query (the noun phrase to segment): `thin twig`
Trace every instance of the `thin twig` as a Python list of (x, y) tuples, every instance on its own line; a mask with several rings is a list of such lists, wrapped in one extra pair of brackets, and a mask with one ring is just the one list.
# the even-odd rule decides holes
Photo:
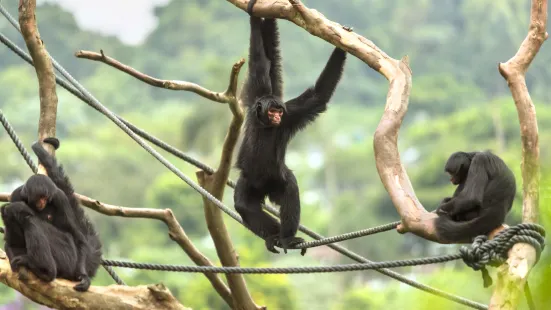
[(102, 62), (112, 67), (128, 74), (152, 86), (173, 90), (190, 91), (210, 100), (221, 103), (225, 103), (229, 102), (226, 92), (213, 92), (197, 84), (185, 81), (173, 80), (163, 80), (149, 76), (104, 54), (103, 50), (99, 53), (81, 50), (75, 53), (75, 57)]

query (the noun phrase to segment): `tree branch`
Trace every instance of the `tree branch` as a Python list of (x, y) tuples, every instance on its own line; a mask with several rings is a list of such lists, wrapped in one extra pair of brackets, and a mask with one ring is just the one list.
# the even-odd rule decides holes
[[(22, 35), (33, 61), (38, 80), (39, 87), (40, 107), (40, 114), (38, 130), (39, 140), (40, 141), (47, 137), (54, 137), (56, 133), (56, 128), (57, 106), (58, 100), (56, 92), (56, 83), (52, 63), (41, 39), (38, 30), (35, 12), (36, 6), (36, 0), (20, 0), (19, 5), (19, 22)], [(48, 144), (44, 144), (45, 148), (53, 155), (55, 150)], [(44, 173), (43, 167), (39, 165), (39, 172)]]
[[(180, 246), (192, 260), (196, 264), (202, 266), (214, 266), (212, 262), (197, 249), (187, 235), (176, 219), (171, 209), (130, 208), (111, 205), (103, 203), (99, 201), (80, 194), (75, 194), (80, 201), (81, 204), (99, 213), (110, 216), (116, 216), (130, 218), (143, 218), (160, 220), (166, 224), (169, 230), (168, 234), (171, 239), (180, 245)], [(205, 275), (211, 283), (220, 296), (231, 306), (233, 302), (231, 291), (221, 279), (218, 275), (211, 273), (205, 273)], [(0, 201), (9, 201), (10, 193), (0, 193)]]
[[(525, 78), (528, 68), (548, 36), (546, 30), (548, 15), (548, 0), (532, 0), (529, 30), (527, 35), (516, 54), (505, 63), (500, 63), (498, 67), (499, 72), (507, 82), (516, 106), (519, 120), (522, 145), (522, 160), (521, 165), (523, 184), (523, 222), (538, 222), (540, 168), (539, 159), (539, 142), (537, 121), (535, 107), (530, 97)], [(506, 263), (498, 268), (498, 277), (495, 291), (491, 299), (489, 309), (516, 309), (521, 297), (522, 289), (525, 285), (530, 271), (536, 261), (536, 253), (534, 248), (528, 244), (518, 243), (509, 252), (509, 258)]]
[[(234, 150), (240, 134), (243, 121), (243, 112), (236, 96), (237, 92), (238, 73), (246, 60), (242, 59), (233, 65), (232, 72), (230, 76), (230, 83), (226, 92), (230, 109), (233, 115), (223, 146), (220, 162), (217, 170), (211, 175), (202, 170), (196, 172), (199, 185), (207, 190), (217, 199), (222, 200), (226, 183), (229, 177)], [(203, 197), (205, 216), (208, 228), (216, 248), (218, 256), (223, 266), (239, 266), (238, 258), (230, 237), (224, 222), (221, 210), (211, 203), (207, 198)], [(249, 309), (253, 310), (266, 308), (256, 305), (249, 292), (245, 281), (243, 275), (239, 274), (227, 274), (226, 277), (234, 298), (234, 303), (233, 305), (235, 309)]]
[(228, 91), (224, 92), (213, 92), (197, 84), (189, 82), (176, 80), (164, 80), (155, 78), (145, 74), (131, 67), (120, 62), (113, 58), (106, 56), (102, 49), (99, 53), (81, 50), (75, 53), (75, 57), (102, 62), (114, 68), (124, 72), (152, 86), (173, 90), (177, 90), (190, 91), (210, 100), (221, 103), (226, 103), (230, 100), (229, 97)]
[(39, 304), (58, 309), (115, 309), (167, 309), (180, 310), (189, 309), (179, 303), (165, 286), (161, 284), (134, 287), (113, 285), (105, 287), (91, 286), (87, 292), (78, 292), (73, 289), (74, 283), (68, 280), (58, 279), (48, 283), (43, 282), (23, 267), (16, 273), (12, 272), (5, 253), (0, 249), (0, 281), (18, 291), (31, 300)]

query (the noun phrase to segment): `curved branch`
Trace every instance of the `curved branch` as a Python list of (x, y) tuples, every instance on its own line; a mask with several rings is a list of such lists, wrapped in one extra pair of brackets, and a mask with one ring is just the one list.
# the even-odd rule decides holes
[[(538, 222), (540, 168), (539, 157), (539, 141), (537, 121), (535, 107), (532, 101), (526, 84), (525, 75), (530, 65), (548, 36), (546, 30), (548, 15), (548, 0), (532, 0), (529, 30), (527, 35), (516, 54), (505, 63), (500, 63), (498, 67), (499, 72), (507, 82), (517, 109), (520, 126), (522, 149), (522, 160), (521, 165), (523, 184), (523, 222)], [(516, 309), (521, 297), (522, 289), (525, 285), (530, 271), (536, 261), (536, 253), (534, 248), (528, 244), (518, 243), (509, 252), (509, 258), (506, 263), (499, 267), (496, 289), (491, 299), (489, 309)]]
[(228, 91), (224, 92), (214, 92), (194, 83), (184, 81), (172, 80), (163, 80), (149, 76), (104, 54), (102, 49), (99, 53), (81, 50), (75, 53), (76, 57), (102, 62), (114, 68), (126, 73), (135, 78), (152, 86), (173, 90), (177, 90), (190, 91), (210, 100), (221, 103), (226, 103), (230, 100), (228, 97)]
[(189, 309), (180, 304), (165, 286), (161, 284), (134, 287), (113, 285), (104, 287), (91, 286), (87, 292), (78, 292), (73, 289), (74, 283), (68, 280), (58, 279), (46, 284), (22, 266), (17, 273), (12, 273), (6, 254), (0, 249), (0, 281), (18, 291), (31, 300), (39, 304), (58, 309), (115, 309), (163, 309), (180, 310)]

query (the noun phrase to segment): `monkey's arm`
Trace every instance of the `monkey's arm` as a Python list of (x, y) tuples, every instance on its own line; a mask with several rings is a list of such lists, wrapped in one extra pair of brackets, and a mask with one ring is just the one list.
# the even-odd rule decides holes
[[(288, 125), (295, 130), (299, 130), (315, 119), (318, 115), (326, 110), (327, 104), (330, 100), (335, 90), (337, 85), (341, 78), (346, 59), (346, 52), (339, 48), (335, 48), (322, 72), (318, 78), (314, 86), (309, 88), (299, 96), (288, 101), (286, 105), (288, 113), (287, 117)], [(285, 122), (285, 115), (283, 119)]]
[(270, 74), (270, 62), (266, 55), (262, 35), (262, 22), (261, 18), (250, 16), (250, 25), (251, 29), (250, 38), (248, 73), (247, 79), (243, 90), (246, 96), (244, 101), (245, 105), (249, 107), (255, 103), (258, 98), (272, 93)]
[(467, 212), (475, 208), (482, 206), (484, 195), (484, 193), (489, 182), (488, 169), (489, 162), (486, 154), (480, 153), (475, 155), (471, 162), (463, 190), (449, 202), (453, 202), (453, 208), (448, 212), (453, 216), (463, 212)]

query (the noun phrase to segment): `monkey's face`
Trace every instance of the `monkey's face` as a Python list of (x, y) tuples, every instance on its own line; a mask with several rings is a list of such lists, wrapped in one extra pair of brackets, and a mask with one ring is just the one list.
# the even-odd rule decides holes
[(451, 155), (447, 162), (445, 167), (445, 171), (450, 175), (450, 182), (455, 185), (465, 182), (468, 172), (470, 165), (470, 159), (464, 152), (458, 152)]
[(277, 98), (273, 96), (269, 95), (261, 98), (257, 101), (256, 106), (256, 116), (259, 122), (265, 126), (276, 127), (280, 125), (282, 121), (285, 110), (284, 104)]
[(39, 211), (43, 210), (46, 206), (48, 199), (46, 196), (41, 196), (36, 202), (36, 209)]
[(274, 126), (279, 126), (281, 122), (281, 119), (283, 115), (283, 109), (281, 108), (274, 107), (270, 107), (267, 112), (267, 115), (271, 125)]

